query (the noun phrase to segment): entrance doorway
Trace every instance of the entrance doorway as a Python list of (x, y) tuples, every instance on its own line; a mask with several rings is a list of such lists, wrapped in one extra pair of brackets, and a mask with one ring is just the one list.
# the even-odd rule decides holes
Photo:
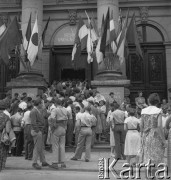
[(91, 77), (92, 72), (91, 65), (87, 63), (87, 52), (82, 52), (82, 53), (79, 60), (78, 60), (76, 68), (74, 68), (73, 63), (71, 60), (71, 58), (73, 46), (53, 46), (52, 50), (51, 48), (50, 66), (49, 75), (50, 79), (50, 83), (51, 83), (55, 80), (59, 81), (60, 80), (64, 80), (71, 79), (69, 80), (76, 79), (85, 80), (91, 81), (92, 75)]
[(69, 68), (70, 69), (67, 68), (65, 69), (61, 69), (61, 79), (64, 80), (75, 80), (73, 79), (85, 80), (85, 69), (80, 69), (76, 70)]
[(130, 91), (130, 95), (131, 103), (133, 104), (135, 103), (135, 99), (138, 95), (138, 91), (142, 91), (143, 92), (143, 96), (147, 99), (150, 94), (155, 92), (158, 93), (161, 99), (166, 98), (167, 100), (167, 82), (166, 69), (165, 48), (163, 42), (164, 42), (164, 38), (160, 31), (155, 27), (151, 25), (147, 24), (142, 24), (137, 27), (138, 32), (140, 37), (139, 38), (139, 39), (141, 43), (141, 47), (143, 54), (143, 59), (138, 57), (135, 51), (135, 46), (130, 44), (129, 45), (129, 57), (126, 62), (127, 68), (127, 74), (128, 80), (129, 78), (131, 82)]

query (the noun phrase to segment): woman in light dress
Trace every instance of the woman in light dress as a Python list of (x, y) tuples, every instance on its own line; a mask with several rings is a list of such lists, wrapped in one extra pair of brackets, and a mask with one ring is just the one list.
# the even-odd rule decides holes
[(115, 157), (115, 142), (114, 133), (112, 129), (114, 128), (114, 126), (113, 122), (115, 122), (113, 120), (114, 116), (113, 118), (113, 113), (115, 109), (114, 110), (114, 105), (112, 102), (110, 105), (110, 111), (108, 113), (106, 121), (107, 123), (110, 127), (110, 141), (111, 153), (111, 157)]
[[(156, 93), (154, 93), (149, 96), (148, 101), (149, 106), (143, 109), (142, 108), (141, 117), (141, 121), (140, 125), (142, 136), (142, 146), (141, 144), (142, 150), (141, 149), (142, 156), (142, 160), (145, 164), (149, 163), (149, 159), (150, 159), (152, 164), (155, 164), (155, 168), (151, 168), (151, 175), (155, 177), (155, 173), (157, 169), (156, 169), (159, 164), (164, 162), (164, 153), (166, 145), (165, 139), (162, 126), (162, 109), (157, 108), (158, 104), (160, 103), (160, 99), (158, 94)], [(150, 177), (146, 177), (146, 179), (150, 179)]]
[(140, 134), (138, 130), (139, 129), (139, 125), (140, 121), (135, 116), (135, 109), (131, 108), (129, 108), (129, 117), (126, 118), (124, 122), (124, 130), (127, 131), (125, 142), (124, 154), (126, 157), (128, 163), (130, 164), (130, 159), (136, 157), (136, 163), (138, 163), (138, 157), (137, 155), (140, 148), (141, 140)]

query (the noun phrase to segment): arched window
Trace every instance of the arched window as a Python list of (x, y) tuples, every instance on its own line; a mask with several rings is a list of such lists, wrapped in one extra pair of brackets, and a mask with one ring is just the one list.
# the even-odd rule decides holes
[(148, 24), (140, 24), (138, 25), (137, 26), (137, 32), (139, 37), (139, 41), (142, 43), (156, 42), (160, 42), (160, 43), (164, 41), (164, 38), (160, 30), (156, 27), (152, 25)]

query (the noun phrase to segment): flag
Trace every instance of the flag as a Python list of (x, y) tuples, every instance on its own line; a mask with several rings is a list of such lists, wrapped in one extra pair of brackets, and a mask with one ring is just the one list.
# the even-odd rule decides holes
[(20, 39), (22, 39), (18, 25), (17, 18), (15, 17), (8, 27), (7, 27), (5, 31), (0, 38), (0, 55), (2, 59), (5, 63), (6, 64), (8, 64), (9, 60), (9, 56), (10, 52), (11, 51), (18, 45), (22, 44), (22, 40)]
[(100, 64), (103, 60), (103, 54), (100, 50), (101, 41), (101, 37), (100, 37), (97, 44), (96, 49), (96, 59), (98, 64)]
[(117, 44), (118, 42), (117, 50), (117, 54), (119, 57), (119, 58), (121, 65), (124, 61), (125, 57), (124, 58), (125, 53), (124, 52), (125, 48), (125, 44), (127, 29), (128, 19), (129, 11), (128, 9), (126, 16), (126, 18), (125, 18), (122, 30), (119, 35), (118, 38), (119, 36), (119, 40), (117, 37)]
[(86, 11), (84, 12), (86, 13), (88, 20), (88, 27), (89, 25), (88, 31), (87, 46), (87, 52), (88, 54), (87, 59), (88, 63), (94, 62), (93, 61), (93, 43), (97, 41), (97, 35), (94, 29), (91, 21)]
[(116, 41), (117, 41), (117, 48), (118, 50), (120, 46), (125, 37), (127, 28), (128, 20), (129, 11), (128, 9), (126, 16), (126, 18), (125, 18), (122, 30), (119, 34)]
[(104, 58), (105, 56), (106, 43), (107, 39), (107, 32), (109, 28), (109, 7), (108, 9), (105, 20), (104, 25), (103, 33), (101, 39), (100, 50), (103, 54)]
[[(76, 62), (79, 58), (81, 54), (81, 50), (86, 48), (87, 42), (87, 37), (86, 39), (87, 33), (87, 26), (86, 29), (86, 33), (80, 31), (84, 31), (85, 28), (83, 26), (85, 25), (81, 17), (80, 16), (79, 20), (75, 36), (74, 47), (73, 45), (72, 56), (72, 61)], [(82, 39), (82, 43), (81, 45), (81, 41)]]
[(104, 18), (104, 14), (103, 14), (101, 27), (101, 35), (100, 33), (101, 37), (102, 37), (104, 30), (104, 22), (105, 22)]
[(84, 23), (81, 17), (80, 22), (80, 28), (78, 32), (78, 36), (80, 40), (81, 46), (81, 50), (84, 50), (86, 48), (87, 44), (88, 31), (87, 27)]
[(121, 8), (119, 12), (118, 25), (118, 30), (117, 35), (119, 35), (122, 30), (123, 21), (122, 18)]
[(133, 14), (132, 18), (129, 25), (127, 32), (127, 37), (126, 37), (128, 42), (131, 43), (135, 44), (136, 48), (136, 53), (143, 58), (143, 53), (142, 53), (138, 38), (138, 36), (136, 28), (135, 18), (135, 14)]
[(30, 12), (30, 17), (28, 23), (25, 36), (24, 38), (23, 45), (24, 49), (27, 51), (29, 40), (30, 42), (31, 32), (31, 14)]
[(36, 14), (36, 19), (34, 24), (32, 32), (29, 43), (27, 52), (29, 61), (30, 61), (30, 65), (32, 66), (35, 60), (38, 53), (38, 25), (37, 20), (38, 22), (37, 17), (37, 16)]
[(6, 26), (8, 27), (10, 25), (11, 21), (11, 19), (8, 13), (7, 14), (7, 19)]
[(5, 22), (4, 24), (1, 18), (0, 21), (0, 37), (6, 29), (6, 27)]
[(121, 43), (119, 48), (118, 49), (117, 54), (119, 57), (120, 64), (122, 64), (124, 62), (125, 58), (125, 47), (126, 33), (126, 29), (124, 32), (125, 34), (123, 39)]
[(50, 19), (50, 17), (49, 17), (46, 24), (42, 34), (42, 43), (44, 47), (45, 36), (48, 26)]
[(117, 48), (116, 44), (116, 40), (117, 36), (116, 35), (116, 31), (114, 22), (113, 17), (113, 11), (112, 11), (110, 19), (110, 42), (111, 48), (114, 54), (116, 52)]

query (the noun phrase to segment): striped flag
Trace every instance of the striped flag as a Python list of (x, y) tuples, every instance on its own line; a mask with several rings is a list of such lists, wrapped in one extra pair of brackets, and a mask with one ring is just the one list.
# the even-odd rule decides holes
[(0, 37), (6, 29), (6, 27), (5, 22), (4, 24), (1, 18), (0, 21)]
[(32, 32), (29, 43), (27, 52), (29, 61), (30, 61), (30, 65), (32, 66), (34, 64), (36, 57), (38, 53), (38, 21), (37, 16), (36, 14), (36, 19), (34, 24)]
[(84, 50), (86, 48), (87, 44), (87, 39), (88, 31), (86, 26), (83, 21), (81, 17), (80, 16), (76, 32), (74, 44), (72, 54), (72, 61), (75, 61), (76, 62), (79, 58), (81, 54), (81, 50)]
[(31, 34), (31, 14), (30, 12), (30, 17), (28, 23), (25, 36), (24, 38), (23, 45), (24, 48), (27, 52), (28, 45), (30, 40)]
[(97, 35), (95, 31), (91, 21), (86, 11), (85, 10), (86, 16), (87, 14), (89, 28), (88, 29), (87, 47), (87, 52), (88, 54), (87, 59), (88, 63), (94, 62), (93, 61), (93, 42), (94, 44), (97, 40)]
[(128, 19), (129, 11), (128, 9), (126, 16), (126, 18), (125, 18), (122, 30), (119, 34), (117, 38), (117, 41), (116, 39), (118, 46), (117, 44), (117, 48), (118, 50), (120, 46), (124, 38), (125, 38), (125, 33), (126, 35), (125, 31), (127, 30)]
[(116, 35), (116, 31), (114, 22), (113, 17), (113, 11), (112, 11), (110, 19), (110, 40), (111, 48), (114, 54), (116, 52), (117, 48), (116, 44), (116, 40), (117, 36)]
[(118, 43), (117, 50), (117, 54), (119, 57), (119, 58), (121, 65), (124, 61), (124, 57), (125, 53), (124, 55), (125, 44), (127, 29), (128, 19), (129, 11), (128, 9), (127, 13), (123, 26), (122, 30), (119, 35), (118, 38), (119, 36), (119, 40), (117, 37), (117, 45)]
[(6, 64), (8, 64), (9, 60), (9, 55), (12, 50), (15, 49), (16, 46), (21, 44), (22, 43), (21, 38), (20, 30), (19, 29), (18, 24), (16, 16), (7, 28), (0, 38), (0, 55), (2, 59), (5, 63)]

